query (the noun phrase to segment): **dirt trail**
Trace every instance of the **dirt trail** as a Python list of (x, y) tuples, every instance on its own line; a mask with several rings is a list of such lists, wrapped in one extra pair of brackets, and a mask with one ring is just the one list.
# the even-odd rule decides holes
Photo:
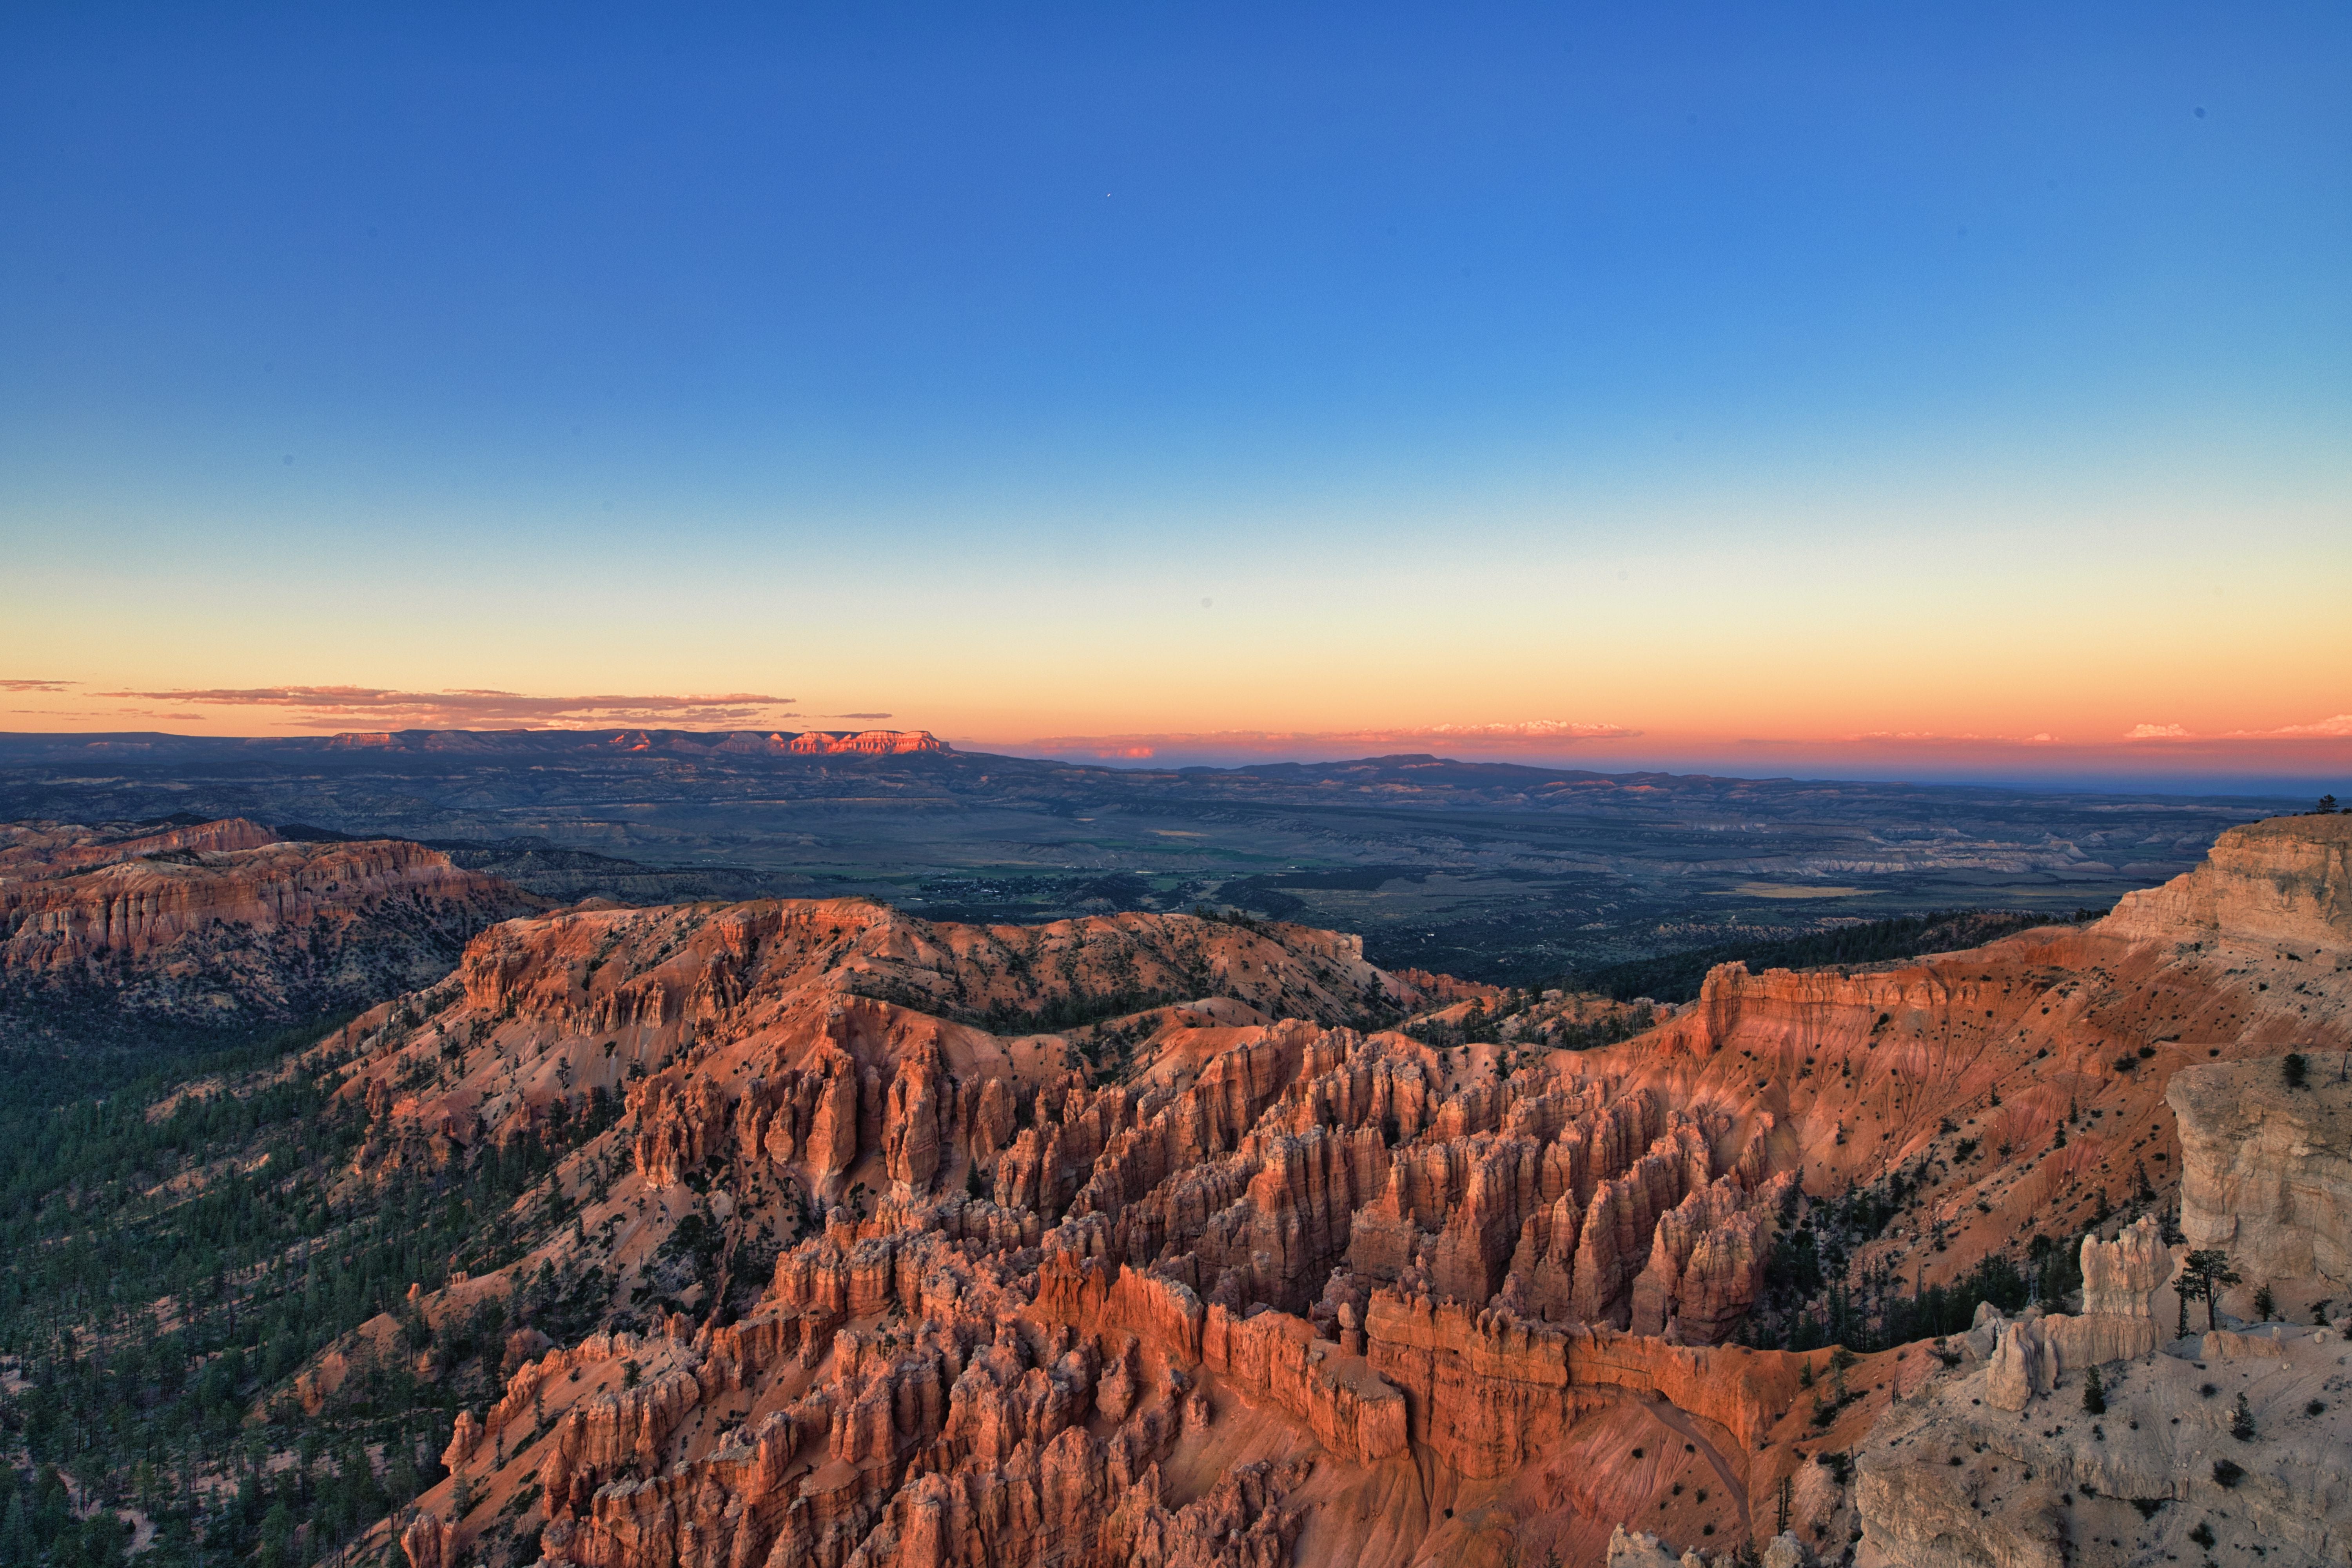
[(1650, 1412), (1665, 1426), (1692, 1443), (1715, 1471), (1738, 1506), (1743, 1538), (1753, 1538), (1747, 1484), (1685, 1413), (1671, 1404), (1661, 1401), (1649, 1405)]

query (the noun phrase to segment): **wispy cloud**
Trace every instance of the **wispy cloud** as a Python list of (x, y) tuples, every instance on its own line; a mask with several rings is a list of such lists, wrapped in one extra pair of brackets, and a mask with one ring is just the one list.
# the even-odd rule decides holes
[(1142, 760), (1171, 753), (1181, 755), (1251, 755), (1352, 754), (1435, 746), (1472, 752), (1550, 752), (1564, 744), (1637, 737), (1641, 731), (1615, 724), (1549, 720), (1526, 721), (1311, 731), (1232, 731), (1045, 737), (1021, 742), (1012, 749), (1056, 755), (1085, 755), (1108, 760)]
[(2307, 724), (2284, 726), (2272, 730), (2230, 731), (2230, 738), (2262, 739), (2289, 739), (2308, 738), (2333, 739), (2352, 738), (2352, 713), (2345, 713)]
[(61, 692), (79, 683), (71, 681), (20, 679), (0, 679), (0, 692)]
[(2158, 724), (2140, 723), (2125, 732), (2121, 738), (2126, 741), (2194, 739), (2192, 733), (2184, 727), (2177, 723)]
[(117, 721), (127, 719), (152, 719), (192, 722), (206, 722), (204, 715), (187, 710), (165, 710), (122, 707), (102, 710), (62, 710), (47, 708), (11, 708), (8, 712), (37, 715), (47, 719), (93, 719)]
[(332, 730), (364, 724), (377, 728), (562, 727), (616, 724), (684, 727), (768, 723), (791, 715), (780, 711), (794, 699), (741, 692), (719, 694), (542, 696), (481, 689), (424, 692), (349, 686), (278, 686), (274, 687), (105, 692), (93, 694), (113, 700), (166, 701), (200, 706), (277, 710), (302, 727)]

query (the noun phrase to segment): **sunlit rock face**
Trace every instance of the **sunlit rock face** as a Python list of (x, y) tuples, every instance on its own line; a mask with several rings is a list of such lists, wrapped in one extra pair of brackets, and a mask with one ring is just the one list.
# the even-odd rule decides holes
[(441, 978), (469, 939), (497, 921), (545, 909), (545, 903), (496, 879), (456, 868), (445, 854), (408, 841), (294, 842), (255, 822), (233, 819), (158, 828), (41, 823), (0, 824), (0, 1026), (23, 1029), (48, 1024), (69, 1035), (80, 1016), (210, 1027), (296, 1020)]
[(2202, 867), (2152, 889), (2126, 895), (2105, 924), (2128, 937), (2179, 941), (2206, 937), (2241, 946), (2284, 943), (2298, 949), (2311, 946), (2340, 962), (2352, 951), (2352, 815), (2284, 816), (2230, 829), (2219, 837)]
[(2278, 1059), (2215, 1064), (2189, 1068), (2174, 1078), (2167, 1096), (2179, 1120), (2184, 1159), (2180, 1226), (2190, 1247), (2221, 1249), (2249, 1279), (2318, 1278), (2338, 1286), (2352, 1282), (2352, 1084), (2344, 1078), (2342, 1054), (2309, 1055), (2303, 1087), (2291, 1087)]
[[(608, 1333), (540, 1354), (452, 1451), (471, 1506), (460, 1520), (446, 1481), (399, 1534), (414, 1563), (492, 1560), (533, 1531), (548, 1562), (587, 1565), (1532, 1562), (1718, 1558), (1745, 1544), (1785, 1565), (1867, 1534), (1888, 1563), (2037, 1562), (2061, 1493), (2006, 1478), (1985, 1514), (1895, 1437), (1937, 1419), (2009, 1424), (2073, 1397), (2095, 1365), (2137, 1383), (2169, 1325), (2174, 1255), (2153, 1219), (2116, 1217), (2080, 1247), (2083, 1299), (1847, 1361), (1741, 1347), (1778, 1243), (1814, 1202), (1904, 1169), (1908, 1194), (1864, 1261), (1903, 1281), (1947, 1281), (2035, 1230), (2078, 1236), (2100, 1204), (2165, 1207), (2181, 1177), (2165, 1083), (2212, 1056), (2273, 1076), (2284, 1042), (2341, 1032), (2338, 973), (2151, 922), (2147, 911), (1858, 973), (1717, 971), (1699, 1000), (1625, 1045), (1576, 1054), (1489, 1041), (1439, 1049), (1387, 1025), (1476, 989), (1374, 969), (1352, 939), (1305, 929), (1128, 914), (1028, 929), (929, 923), (858, 900), (569, 912), (501, 926), (476, 940), (447, 986), (358, 1020), (329, 1045), (358, 1064), (341, 1089), (373, 1119), (354, 1180), (571, 1116), (597, 1093), (618, 1120), (569, 1156), (557, 1180), (580, 1214), (497, 1276), (451, 1287), (446, 1311), (550, 1269), (609, 1291)], [(2129, 1485), (2071, 1420), (2019, 1468)], [(1024, 1034), (1022, 1012), (1089, 1020)], [(687, 1244), (704, 1246), (716, 1272), (684, 1268)]]

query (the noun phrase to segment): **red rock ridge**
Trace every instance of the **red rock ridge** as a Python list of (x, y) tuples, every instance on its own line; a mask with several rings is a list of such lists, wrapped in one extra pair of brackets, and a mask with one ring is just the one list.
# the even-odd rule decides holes
[(792, 739), (789, 750), (796, 755), (824, 755), (845, 754), (888, 755), (945, 752), (948, 746), (926, 731), (870, 730), (857, 732), (803, 731)]
[[(1436, 1052), (1405, 1037), (1305, 1020), (1192, 1030), (1167, 1019), (1128, 1083), (1094, 1083), (1066, 1040), (1004, 1038), (850, 990), (886, 978), (906, 993), (989, 999), (1046, 963), (1259, 985), (1339, 1013), (1404, 988), (1328, 934), (1131, 917), (1026, 933), (929, 926), (861, 905), (752, 905), (727, 910), (567, 914), (486, 934), (437, 1010), (362, 1020), (345, 1037), (364, 1057), (349, 1087), (380, 1119), (363, 1168), (421, 1134), (478, 1136), (610, 1081), (628, 1111), (611, 1135), (634, 1173), (608, 1200), (617, 1220), (690, 1199), (685, 1176), (719, 1172), (734, 1225), (764, 1202), (835, 1204), (858, 1177), (877, 1184), (872, 1218), (836, 1205), (822, 1229), (782, 1253), (764, 1295), (736, 1322), (707, 1321), (686, 1341), (627, 1341), (638, 1378), (619, 1387), (609, 1343), (556, 1352), (518, 1372), (499, 1408), (451, 1448), (493, 1500), (509, 1471), (536, 1480), (548, 1560), (608, 1568), (663, 1568), (681, 1563), (1278, 1562), (1304, 1522), (1304, 1489), (1380, 1474), (1409, 1452), (1415, 1394), (1381, 1374), (1392, 1280), (1461, 1322), (1515, 1323), (1513, 1259), (1525, 1253), (1623, 1317), (1641, 1279), (1656, 1311), (1714, 1324), (1735, 1321), (1748, 1276), (1706, 1263), (1711, 1226), (1748, 1237), (1778, 1200), (1752, 1128), (1576, 1074), (1573, 1058), (1503, 1076), (1489, 1057), (1453, 1089)], [(1494, 1424), (1512, 1402), (1483, 1338), (1419, 1342), (1424, 1419)], [(1565, 1401), (1562, 1422), (1607, 1405), (1637, 1380), (1621, 1373)], [(403, 1535), (419, 1561), (478, 1541), (436, 1526)], [(1234, 1442), (1264, 1450), (1202, 1471)], [(444, 1081), (409, 1092), (423, 1064)]]
[[(2178, 1162), (2161, 1086), (2180, 1064), (2342, 1037), (2343, 970), (2311, 963), (2322, 942), (2215, 957), (2193, 937), (2117, 920), (1857, 973), (1717, 971), (1698, 1001), (1626, 1045), (1579, 1053), (1478, 1044), (1445, 1051), (1348, 1022), (1402, 986), (1338, 937), (1138, 917), (1023, 931), (931, 925), (840, 902), (561, 916), (490, 931), (468, 952), (458, 988), (352, 1026), (379, 1152), (514, 1127), (595, 1086), (622, 1092), (625, 1120), (573, 1158), (582, 1227), (620, 1303), (661, 1285), (654, 1244), (684, 1212), (790, 1242), (740, 1315), (701, 1296), (629, 1343), (633, 1383), (607, 1348), (532, 1363), (457, 1453), (480, 1481), (475, 1517), (448, 1521), (446, 1486), (401, 1536), (416, 1568), (483, 1549), (509, 1503), (551, 1563), (591, 1565), (1156, 1563), (1590, 1560), (1615, 1525), (1760, 1544), (1786, 1479), (1801, 1531), (1852, 1519), (1851, 1500), (1805, 1454), (1843, 1450), (1941, 1363), (1911, 1346), (1855, 1363), (1851, 1401), (1813, 1414), (1799, 1393), (1808, 1358), (1727, 1343), (1757, 1298), (1774, 1232), (1801, 1200), (1910, 1168), (1919, 1194), (1876, 1244), (1909, 1275), (1963, 1270), (1987, 1251)], [(1255, 986), (1242, 1012), (1185, 1003), (1139, 1012), (1134, 1058), (1097, 1068), (1093, 1035), (1001, 1036), (973, 1023), (1022, 998), (1101, 994), (1116, 973), (1127, 994)], [(2017, 1376), (2149, 1335), (2146, 1232), (2084, 1250), (2095, 1310), (2009, 1345)], [(583, 1244), (553, 1237), (511, 1268), (518, 1279)], [(627, 1173), (599, 1196), (577, 1173), (615, 1160)]]
[(247, 1014), (283, 1017), (439, 977), (467, 940), (490, 923), (546, 906), (497, 879), (457, 868), (444, 854), (404, 840), (293, 843), (250, 821), (231, 819), (133, 835), (66, 825), (21, 824), (0, 827), (0, 987), (23, 998), (68, 995), (77, 988), (103, 987), (109, 1007), (209, 1023)]

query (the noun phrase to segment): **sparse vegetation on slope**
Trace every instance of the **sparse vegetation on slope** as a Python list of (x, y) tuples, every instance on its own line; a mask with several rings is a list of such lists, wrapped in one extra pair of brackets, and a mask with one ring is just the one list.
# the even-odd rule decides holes
[(1717, 942), (1648, 958), (1603, 966), (1579, 974), (1578, 984), (1620, 998), (1643, 997), (1676, 1003), (1696, 999), (1707, 971), (1723, 963), (1742, 962), (1755, 973), (1771, 968), (1802, 969), (1890, 963), (1929, 953), (1972, 948), (2036, 926), (2096, 920), (2105, 910), (2078, 909), (2069, 918), (2037, 912), (1979, 910), (1941, 911), (1852, 924), (1805, 935), (1746, 942)]

